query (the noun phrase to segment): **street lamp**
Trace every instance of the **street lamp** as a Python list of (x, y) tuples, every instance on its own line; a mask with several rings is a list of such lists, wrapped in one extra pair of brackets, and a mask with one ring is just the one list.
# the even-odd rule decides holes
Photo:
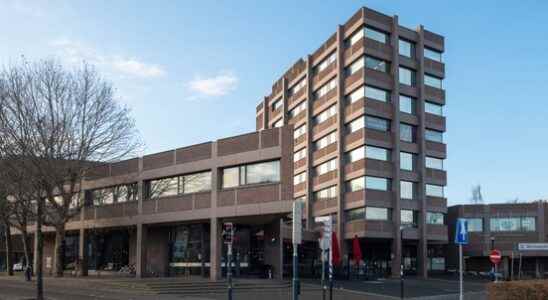
[(400, 252), (401, 250), (400, 257), (400, 293), (401, 291), (400, 298), (404, 300), (404, 266), (403, 247), (403, 235), (404, 229), (407, 227), (404, 225), (400, 225)]

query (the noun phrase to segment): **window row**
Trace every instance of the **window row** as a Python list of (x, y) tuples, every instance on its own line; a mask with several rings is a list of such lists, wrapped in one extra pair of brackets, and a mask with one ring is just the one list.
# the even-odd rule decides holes
[[(349, 151), (346, 155), (346, 161), (351, 163), (360, 160), (364, 158), (372, 159), (384, 161), (391, 161), (391, 150), (389, 149), (367, 145), (365, 145)], [(415, 169), (417, 162), (417, 155), (412, 153), (400, 152), (400, 169), (408, 171), (412, 171)], [(432, 157), (426, 156), (425, 166), (432, 169), (443, 170), (443, 159)]]
[[(490, 230), (493, 232), (525, 232), (536, 231), (536, 217), (494, 217), (490, 219)], [(484, 232), (484, 227), (483, 218), (464, 218), (467, 222), (468, 232)]]
[(222, 169), (222, 188), (229, 188), (246, 185), (264, 183), (274, 183), (280, 181), (280, 160), (264, 162), (231, 167)]
[(145, 182), (145, 194), (147, 199), (159, 198), (164, 197), (173, 196), (211, 190), (211, 171), (191, 174), (171, 177), (151, 180)]
[(105, 188), (97, 189), (90, 191), (91, 199), (92, 203), (96, 206), (105, 205), (116, 203), (121, 203), (126, 202), (137, 201), (137, 197), (138, 191), (137, 183), (130, 183), (132, 184), (121, 185)]
[[(363, 176), (351, 180), (346, 183), (347, 187), (346, 188), (348, 192), (353, 192), (365, 189), (365, 188), (370, 189), (382, 191), (391, 191), (392, 189), (391, 185), (392, 181), (390, 178), (379, 177), (369, 176)], [(416, 199), (416, 182), (406, 181), (400, 180), (400, 199)], [(437, 197), (444, 197), (444, 186), (434, 185), (430, 184), (426, 184), (425, 187), (426, 196)]]
[(336, 142), (337, 140), (337, 131), (334, 131), (314, 142), (314, 149), (318, 150), (324, 148), (329, 145)]
[[(367, 206), (365, 207), (357, 208), (345, 211), (345, 218), (346, 222), (349, 222), (357, 220), (367, 220), (390, 221), (392, 218), (392, 208), (375, 207)], [(401, 224), (405, 225), (409, 225), (412, 227), (416, 227), (418, 224), (418, 211), (408, 210), (402, 209), (400, 212), (400, 216)], [(435, 212), (427, 212), (426, 219), (426, 224), (431, 224), (444, 225), (444, 214)]]

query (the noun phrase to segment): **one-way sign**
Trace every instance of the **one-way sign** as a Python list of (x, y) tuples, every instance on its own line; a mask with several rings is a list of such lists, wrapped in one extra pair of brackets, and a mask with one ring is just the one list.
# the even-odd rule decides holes
[(463, 245), (468, 244), (468, 234), (467, 221), (466, 219), (458, 218), (457, 223), (455, 235), (455, 243), (458, 244)]

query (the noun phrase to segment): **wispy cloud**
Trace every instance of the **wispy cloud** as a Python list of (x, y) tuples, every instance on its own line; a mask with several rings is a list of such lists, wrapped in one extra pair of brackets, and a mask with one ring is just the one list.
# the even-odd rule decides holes
[(238, 87), (239, 79), (233, 71), (222, 71), (217, 74), (209, 77), (197, 76), (193, 79), (186, 83), (187, 89), (192, 93), (191, 99), (194, 99), (206, 97), (215, 97), (224, 96), (232, 92)]
[(151, 78), (164, 76), (167, 73), (161, 65), (147, 63), (137, 58), (123, 55), (109, 55), (101, 53), (95, 48), (78, 41), (63, 38), (52, 41), (50, 45), (56, 49), (57, 53), (62, 60), (67, 63), (76, 65), (85, 61), (96, 66), (103, 71), (119, 76), (124, 77)]

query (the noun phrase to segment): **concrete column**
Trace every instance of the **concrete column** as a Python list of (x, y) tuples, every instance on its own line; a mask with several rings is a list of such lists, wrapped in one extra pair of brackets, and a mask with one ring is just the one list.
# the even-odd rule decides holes
[(78, 272), (79, 276), (88, 276), (88, 253), (87, 249), (88, 239), (88, 234), (84, 228), (80, 228), (79, 239), (79, 268)]
[(215, 281), (219, 280), (222, 276), (221, 271), (221, 267), (222, 245), (223, 241), (221, 239), (222, 228), (220, 219), (215, 217), (210, 219), (210, 280)]
[(148, 229), (146, 225), (139, 223), (137, 226), (136, 250), (136, 278), (142, 278), (146, 276), (146, 272), (147, 260), (146, 258), (147, 254), (146, 248), (147, 240)]

